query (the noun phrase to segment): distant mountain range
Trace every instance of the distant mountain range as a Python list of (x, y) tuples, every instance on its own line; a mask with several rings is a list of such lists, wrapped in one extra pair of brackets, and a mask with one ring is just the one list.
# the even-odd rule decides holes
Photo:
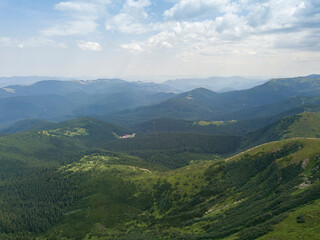
[(181, 91), (181, 92), (185, 92), (190, 91), (197, 88), (205, 88), (217, 92), (225, 92), (239, 90), (248, 89), (262, 84), (268, 80), (255, 79), (251, 79), (237, 76), (232, 77), (219, 77), (197, 78), (189, 78), (181, 79), (169, 80), (163, 83), (164, 84), (174, 88)]
[(3, 87), (11, 85), (28, 85), (33, 84), (40, 81), (50, 80), (69, 81), (74, 79), (72, 78), (58, 77), (40, 76), (15, 76), (11, 77), (0, 77), (0, 87)]
[(28, 86), (16, 85), (8, 86), (0, 89), (0, 124), (3, 126), (25, 119), (32, 118), (36, 118), (53, 121), (60, 121), (79, 116), (87, 116), (104, 115), (116, 111), (127, 109), (132, 109), (137, 107), (155, 104), (171, 98), (174, 94), (168, 86), (152, 83), (144, 83), (128, 82), (117, 79), (102, 79), (91, 81), (42, 81)]
[(172, 92), (173, 89), (165, 85), (153, 83), (132, 82), (128, 82), (120, 79), (97, 79), (99, 80), (77, 81), (58, 81), (54, 80), (40, 81), (35, 83), (31, 85), (11, 85), (4, 87), (0, 89), (0, 98), (4, 98), (22, 96), (46, 95), (51, 94), (60, 95), (64, 95), (76, 93), (89, 94), (112, 94), (121, 92), (134, 91), (147, 91), (155, 93), (162, 92)]
[(111, 115), (106, 117), (110, 119), (128, 124), (131, 121), (136, 123), (159, 118), (171, 118), (189, 120), (236, 120), (241, 119), (243, 120), (262, 117), (269, 117), (302, 105), (309, 104), (318, 104), (318, 97), (320, 94), (320, 75), (312, 75), (312, 76), (283, 79), (273, 79), (261, 85), (246, 90), (234, 91), (223, 93), (216, 93), (204, 88), (199, 88), (176, 96), (158, 104), (146, 107), (140, 107), (133, 110)]
[[(103, 79), (88, 81), (42, 81), (28, 86), (12, 85), (0, 89), (0, 128), (5, 128), (21, 120), (28, 119), (38, 119), (50, 121), (62, 121), (74, 118), (87, 116), (131, 126), (154, 119), (167, 118), (194, 121), (217, 121), (240, 120), (246, 121), (254, 119), (269, 118), (264, 123), (270, 123), (271, 119), (280, 120), (272, 117), (277, 115), (283, 117), (310, 109), (316, 109), (320, 102), (320, 75), (311, 75), (306, 77), (275, 79), (249, 89), (220, 93), (214, 92), (205, 88), (199, 88), (180, 94), (175, 94), (175, 88), (164, 84), (133, 82), (128, 82), (118, 79)], [(257, 129), (243, 127), (239, 133), (244, 131)], [(256, 126), (262, 127), (261, 120)]]

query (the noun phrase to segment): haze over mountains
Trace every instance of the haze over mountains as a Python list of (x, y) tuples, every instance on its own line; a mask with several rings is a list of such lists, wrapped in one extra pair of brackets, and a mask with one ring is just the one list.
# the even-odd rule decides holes
[(22, 76), (15, 76), (11, 77), (0, 77), (0, 87), (3, 87), (11, 85), (28, 85), (33, 84), (40, 81), (51, 80), (61, 80), (59, 81), (73, 80), (72, 78), (58, 77), (39, 76), (28, 76), (30, 77)]
[(169, 118), (185, 120), (245, 120), (264, 117), (269, 117), (304, 106), (318, 103), (317, 96), (320, 92), (319, 83), (319, 75), (309, 75), (311, 76), (288, 79), (275, 79), (258, 86), (249, 89), (222, 93), (217, 93), (204, 88), (198, 88), (188, 92), (175, 95), (175, 88), (162, 84), (135, 82), (128, 82), (117, 79), (85, 81), (42, 81), (28, 86), (14, 85), (0, 89), (0, 96), (1, 100), (0, 107), (0, 121), (3, 128), (23, 119), (34, 118), (52, 121), (60, 121), (76, 117), (87, 116), (94, 117), (127, 125), (131, 125), (158, 118)]
[(74, 116), (83, 116), (90, 115), (90, 111), (95, 111), (96, 115), (101, 111), (105, 114), (110, 112), (157, 103), (172, 97), (174, 93), (169, 93), (171, 89), (164, 85), (149, 83), (133, 83), (111, 78), (110, 80), (80, 81), (43, 81), (27, 86), (14, 85), (5, 87), (0, 89), (1, 107), (0, 105), (1, 119), (1, 123), (5, 125), (20, 120), (28, 118), (38, 118), (48, 120), (57, 121), (70, 118)]
[(212, 91), (217, 92), (226, 92), (230, 91), (248, 89), (258, 85), (262, 84), (268, 80), (262, 80), (245, 78), (243, 77), (235, 76), (233, 77), (220, 77), (198, 78), (191, 78), (171, 80), (164, 82), (164, 84), (180, 90), (181, 92), (185, 92), (190, 91), (197, 88), (206, 88)]

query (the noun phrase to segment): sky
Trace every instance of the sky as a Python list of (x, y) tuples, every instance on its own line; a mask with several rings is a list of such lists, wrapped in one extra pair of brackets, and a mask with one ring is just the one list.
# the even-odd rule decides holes
[(168, 0), (72, 0), (68, 1), (46, 0), (0, 0), (0, 76), (58, 76), (82, 78), (109, 77), (117, 77), (127, 79), (156, 80), (182, 77), (233, 76), (297, 76), (320, 73), (320, 0)]

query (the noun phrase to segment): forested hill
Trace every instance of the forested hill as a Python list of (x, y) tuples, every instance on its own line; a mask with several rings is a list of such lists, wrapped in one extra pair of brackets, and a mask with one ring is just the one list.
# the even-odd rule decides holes
[[(33, 239), (38, 236), (42, 239), (175, 239), (255, 239), (261, 236), (267, 239), (284, 234), (282, 230), (287, 223), (295, 230), (286, 232), (286, 237), (309, 236), (316, 240), (320, 233), (313, 226), (319, 221), (319, 170), (320, 143), (318, 139), (296, 139), (271, 143), (261, 146), (224, 160), (207, 159), (169, 172), (155, 163), (147, 162), (141, 157), (99, 149), (90, 149), (82, 144), (81, 138), (87, 133), (80, 128), (83, 124), (77, 120), (74, 124), (74, 131), (64, 129), (27, 132), (0, 138), (1, 189), (0, 216), (1, 239)], [(179, 157), (184, 158), (190, 155), (191, 159), (197, 156), (190, 152)], [(146, 146), (147, 151), (153, 149)], [(144, 145), (139, 145), (142, 150)]]
[(243, 145), (247, 146), (251, 146), (268, 142), (279, 140), (287, 139), (295, 137), (307, 137), (320, 138), (320, 113), (309, 112), (305, 112), (300, 114), (287, 117), (280, 120), (270, 125), (256, 131), (249, 133), (244, 137), (243, 141)]

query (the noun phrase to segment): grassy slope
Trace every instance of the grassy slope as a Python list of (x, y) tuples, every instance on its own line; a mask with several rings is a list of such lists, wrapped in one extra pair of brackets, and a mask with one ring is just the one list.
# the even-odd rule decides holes
[(244, 138), (242, 143), (244, 147), (258, 145), (256, 144), (261, 144), (267, 142), (286, 139), (294, 137), (320, 137), (320, 114), (311, 112), (305, 112), (300, 114), (295, 115), (284, 118), (270, 125), (256, 131), (247, 134)]
[(283, 221), (278, 224), (274, 227), (273, 231), (262, 237), (258, 240), (270, 240), (293, 239), (301, 239), (316, 240), (320, 239), (320, 201), (318, 200), (313, 203), (300, 208), (294, 211), (289, 213), (287, 218)]
[[(53, 239), (66, 237), (70, 239), (176, 239), (255, 239), (276, 229), (273, 233), (283, 237), (292, 219), (290, 212), (303, 212), (304, 207), (316, 207), (313, 201), (320, 198), (319, 170), (320, 164), (320, 139), (294, 139), (266, 144), (249, 150), (226, 160), (219, 161), (207, 155), (208, 160), (171, 171), (163, 171), (163, 166), (148, 162), (138, 156), (134, 156), (102, 150), (90, 150), (89, 147), (114, 138), (110, 132), (116, 129), (107, 124), (105, 131), (101, 131), (105, 123), (89, 119), (80, 119), (67, 123), (63, 123), (56, 129), (23, 133), (0, 138), (1, 171), (0, 232), (0, 238), (17, 239), (27, 239), (45, 232), (44, 238)], [(312, 230), (318, 220), (317, 215), (312, 215), (312, 221), (306, 212), (304, 228), (291, 233), (290, 237), (305, 234), (316, 238), (316, 230)], [(147, 147), (159, 149), (168, 140), (162, 138), (152, 143), (150, 136), (146, 136), (147, 146), (137, 139), (136, 145), (142, 150)], [(188, 136), (171, 134), (170, 141), (191, 143), (198, 138)], [(179, 158), (197, 159), (202, 158), (185, 151)], [(293, 133), (297, 133), (300, 128), (291, 124)], [(207, 135), (200, 137), (209, 140), (213, 136)], [(310, 124), (309, 116), (305, 119)], [(170, 150), (165, 146), (164, 151)], [(200, 142), (198, 146), (205, 144)]]
[(299, 137), (320, 137), (320, 113), (304, 112), (306, 113), (299, 114), (299, 119), (292, 124), (284, 134), (284, 138)]
[[(316, 231), (310, 231), (316, 224), (319, 219), (317, 214), (310, 216), (306, 214), (304, 226), (295, 232), (286, 232), (292, 213), (302, 213), (307, 206), (313, 208), (319, 203), (313, 201), (319, 199), (319, 173), (320, 139), (294, 139), (264, 145), (247, 151), (224, 161), (210, 162), (192, 165), (165, 173), (146, 169), (136, 166), (128, 166), (128, 162), (123, 165), (117, 164), (117, 160), (104, 156), (89, 157), (60, 169), (69, 173), (80, 172), (86, 176), (85, 186), (91, 190), (87, 197), (80, 201), (74, 207), (65, 217), (62, 224), (51, 230), (50, 234), (70, 237), (92, 239), (173, 239), (177, 238), (188, 239), (255, 239), (267, 233), (276, 234), (280, 230), (280, 239), (286, 239), (290, 236), (294, 238), (301, 234), (308, 236), (316, 237)], [(275, 231), (271, 232), (274, 225)]]

